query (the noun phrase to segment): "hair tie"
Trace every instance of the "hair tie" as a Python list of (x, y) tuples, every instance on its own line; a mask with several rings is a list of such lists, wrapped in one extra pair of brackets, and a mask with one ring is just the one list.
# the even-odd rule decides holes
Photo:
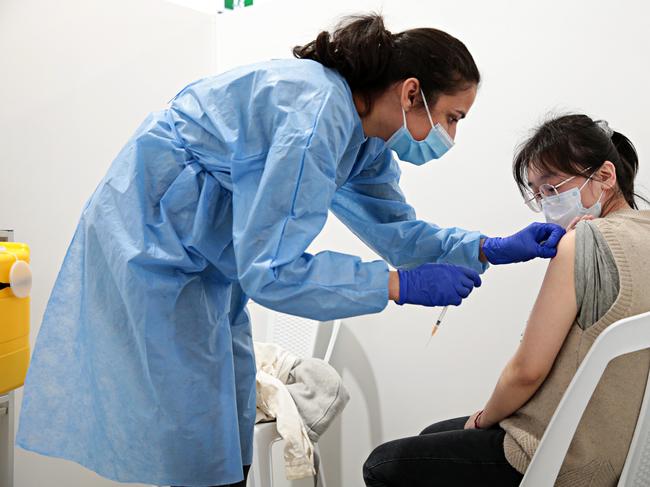
[(608, 138), (611, 138), (613, 134), (613, 131), (606, 120), (599, 120), (595, 122), (598, 127), (606, 134)]

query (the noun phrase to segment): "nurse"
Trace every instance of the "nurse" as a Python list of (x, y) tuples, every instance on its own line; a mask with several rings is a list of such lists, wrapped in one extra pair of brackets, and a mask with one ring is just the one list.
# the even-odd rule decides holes
[[(398, 186), (400, 168), (393, 151), (405, 162), (419, 165), (444, 155), (453, 144), (458, 122), (469, 113), (481, 76), (469, 52), (460, 41), (443, 32), (426, 27), (393, 34), (385, 30), (381, 16), (371, 15), (346, 20), (333, 34), (321, 33), (314, 42), (294, 49), (296, 59), (265, 62), (194, 82), (180, 92), (167, 109), (149, 115), (129, 140), (86, 205), (47, 306), (28, 375), (17, 442), (30, 451), (73, 460), (112, 480), (161, 485), (204, 486), (240, 485), (251, 462), (255, 403), (255, 364), (246, 304), (249, 298), (277, 311), (323, 320), (380, 312), (390, 301), (428, 306), (458, 305), (480, 282), (479, 274), (489, 265), (552, 257), (563, 230), (555, 225), (535, 224), (508, 238), (493, 238), (457, 228), (443, 228), (417, 219)], [(359, 258), (335, 252), (307, 253), (306, 249), (324, 226), (329, 210), (382, 257), (382, 261), (362, 262)]]

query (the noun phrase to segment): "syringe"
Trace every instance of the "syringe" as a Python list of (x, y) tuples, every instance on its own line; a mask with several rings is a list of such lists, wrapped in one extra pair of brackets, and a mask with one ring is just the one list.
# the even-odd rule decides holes
[(427, 347), (433, 337), (436, 333), (448, 309), (448, 306), (445, 306), (442, 310), (436, 322), (433, 326), (432, 328), (431, 335), (427, 343)]

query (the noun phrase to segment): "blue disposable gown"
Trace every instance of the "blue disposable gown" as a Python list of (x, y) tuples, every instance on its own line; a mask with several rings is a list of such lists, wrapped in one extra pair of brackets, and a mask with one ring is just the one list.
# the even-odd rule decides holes
[(277, 311), (323, 320), (380, 312), (387, 304), (388, 267), (384, 261), (362, 262), (359, 258), (334, 252), (306, 253), (306, 249), (323, 227), (329, 209), (393, 266), (410, 266), (427, 262), (451, 262), (483, 270), (477, 255), (480, 233), (442, 228), (418, 220), (399, 189), (399, 168), (381, 139), (366, 139), (348, 87), (341, 75), (310, 60), (284, 60), (244, 67), (188, 85), (165, 110), (149, 115), (115, 159), (109, 171), (85, 207), (45, 312), (27, 380), (17, 441), (23, 448), (48, 455), (71, 459), (114, 481), (197, 486), (228, 484), (242, 480), (242, 464), (251, 464), (255, 401), (255, 367), (249, 320), (245, 306), (249, 297)]

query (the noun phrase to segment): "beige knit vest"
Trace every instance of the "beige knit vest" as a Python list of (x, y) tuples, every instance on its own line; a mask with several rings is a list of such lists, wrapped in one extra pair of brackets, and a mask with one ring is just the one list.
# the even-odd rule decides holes
[[(510, 464), (520, 472), (524, 473), (555, 410), (579, 366), (597, 337), (606, 328), (620, 319), (650, 311), (650, 211), (622, 210), (595, 221), (614, 257), (619, 275), (619, 294), (613, 305), (599, 321), (584, 331), (574, 322), (548, 377), (532, 398), (519, 410), (499, 424), (506, 432), (504, 443), (505, 455)], [(623, 468), (638, 416), (650, 367), (650, 349), (618, 357), (608, 365), (579, 424), (555, 485), (576, 487), (585, 486), (595, 487), (616, 485)]]

